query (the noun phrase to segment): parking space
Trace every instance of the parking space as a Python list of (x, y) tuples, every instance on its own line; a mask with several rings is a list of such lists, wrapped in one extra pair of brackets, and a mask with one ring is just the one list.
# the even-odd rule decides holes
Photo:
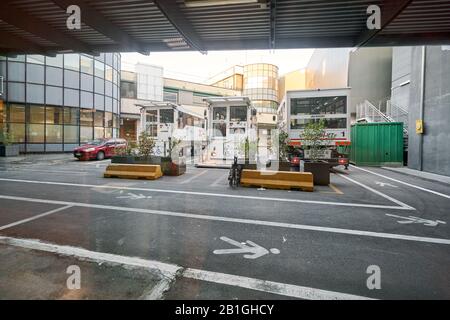
[[(317, 187), (314, 193), (256, 188), (229, 189), (227, 182), (227, 170), (188, 167), (187, 174), (177, 177), (166, 177), (153, 181), (101, 178), (106, 162), (63, 162), (46, 166), (25, 164), (23, 170), (5, 167), (0, 173), (0, 208), (0, 236), (4, 239), (34, 239), (59, 246), (85, 249), (93, 254), (102, 253), (125, 257), (135, 257), (180, 267), (181, 275), (162, 291), (167, 298), (201, 298), (227, 292), (222, 298), (263, 297), (270, 298), (274, 295), (287, 297), (308, 298), (325, 291), (327, 297), (345, 298), (349, 295), (366, 298), (449, 298), (450, 232), (448, 219), (450, 186), (400, 174), (381, 169), (351, 167), (348, 171), (332, 174), (330, 186)], [(382, 290), (369, 290), (366, 284), (367, 277), (366, 268), (371, 265), (379, 266), (382, 273)], [(185, 295), (192, 289), (192, 296)]]

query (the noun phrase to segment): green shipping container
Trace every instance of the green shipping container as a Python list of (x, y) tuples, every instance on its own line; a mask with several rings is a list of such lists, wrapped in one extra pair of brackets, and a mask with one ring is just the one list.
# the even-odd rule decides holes
[(358, 123), (351, 126), (351, 151), (350, 162), (356, 165), (367, 166), (403, 166), (403, 122), (388, 122), (386, 123)]

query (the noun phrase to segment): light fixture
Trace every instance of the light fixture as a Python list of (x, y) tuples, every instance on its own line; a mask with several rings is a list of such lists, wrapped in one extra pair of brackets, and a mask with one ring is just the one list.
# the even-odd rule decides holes
[(227, 5), (240, 4), (245, 4), (256, 3), (261, 2), (258, 0), (185, 0), (185, 3), (186, 7), (199, 7), (220, 6)]

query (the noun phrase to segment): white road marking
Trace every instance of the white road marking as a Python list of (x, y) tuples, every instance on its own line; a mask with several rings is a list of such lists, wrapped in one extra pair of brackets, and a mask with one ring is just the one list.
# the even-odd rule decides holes
[(86, 171), (77, 171), (57, 170), (48, 170), (34, 169), (30, 169), (24, 168), (22, 169), (12, 169), (2, 170), (5, 172), (18, 172), (16, 171), (23, 172), (31, 172), (50, 173), (58, 173), (74, 175), (82, 175), (93, 174)]
[(222, 284), (270, 293), (274, 294), (302, 299), (313, 300), (372, 300), (371, 298), (343, 293), (324, 290), (314, 288), (295, 285), (263, 280), (241, 276), (227, 274), (202, 270), (188, 268), (183, 273), (183, 277), (188, 278)]
[(73, 207), (73, 205), (66, 205), (66, 206), (48, 211), (44, 213), (33, 216), (32, 217), (21, 220), (2, 226), (0, 226), (0, 230), (4, 230), (21, 224), (41, 218), (60, 211)]
[(209, 171), (210, 170), (205, 170), (203, 171), (202, 171), (195, 175), (191, 176), (191, 177), (184, 180), (179, 183), (181, 184), (185, 184), (189, 183), (195, 179)]
[(346, 176), (341, 174), (336, 174), (339, 176), (356, 184), (388, 200), (397, 204), (406, 209), (414, 210), (416, 209), (404, 203), (385, 194), (366, 185), (362, 183), (350, 178)]
[(376, 181), (375, 184), (380, 185), (378, 186), (382, 187), (386, 186), (396, 188), (398, 187), (389, 183), (387, 183)]
[(109, 263), (115, 265), (125, 265), (129, 267), (152, 269), (157, 271), (165, 277), (171, 278), (180, 270), (179, 266), (161, 262), (134, 257), (129, 257), (106, 253), (91, 251), (86, 249), (70, 246), (60, 245), (43, 242), (38, 240), (24, 239), (0, 236), (0, 243), (8, 245), (53, 253), (60, 255), (69, 256), (85, 259), (92, 262), (99, 263)]
[(218, 255), (225, 254), (233, 254), (246, 253), (242, 256), (247, 259), (256, 259), (265, 255), (271, 252), (275, 254), (279, 254), (281, 252), (275, 248), (270, 249), (270, 251), (263, 247), (253, 242), (248, 240), (243, 243), (236, 241), (224, 236), (219, 239), (237, 247), (232, 249), (224, 249), (214, 250), (213, 253)]
[(70, 256), (97, 263), (101, 262), (135, 268), (150, 269), (162, 274), (166, 278), (155, 287), (155, 293), (146, 297), (155, 299), (160, 298), (168, 285), (174, 280), (179, 271), (181, 277), (232, 286), (285, 296), (303, 299), (331, 300), (346, 299), (351, 300), (372, 299), (367, 297), (325, 290), (258, 279), (228, 274), (190, 268), (183, 269), (181, 266), (157, 261), (106, 253), (97, 252), (75, 247), (52, 244), (43, 242), (36, 240), (20, 239), (0, 236), (0, 243), (13, 246), (53, 253), (66, 256)]
[(90, 161), (86, 163), (82, 164), (85, 165), (93, 165), (104, 164), (104, 162), (107, 162), (112, 160), (110, 159), (106, 159), (102, 160), (98, 160)]
[(445, 194), (432, 190), (428, 189), (415, 185), (399, 180), (380, 174), (369, 170), (358, 167), (351, 165), (351, 167), (356, 169), (370, 173), (384, 178), (410, 187), (414, 188), (427, 192), (446, 198), (450, 199), (450, 195)]
[(142, 194), (136, 195), (138, 194), (131, 193), (129, 193), (125, 196), (118, 196), (115, 198), (121, 198), (135, 200), (146, 199), (150, 199), (153, 197), (151, 196), (146, 196)]
[(450, 244), (450, 239), (434, 238), (424, 237), (396, 234), (347, 229), (296, 224), (269, 221), (226, 217), (195, 214), (167, 211), (148, 209), (106, 205), (71, 202), (55, 200), (31, 198), (4, 195), (0, 195), (0, 199), (4, 199), (31, 202), (65, 205), (110, 210), (151, 214), (177, 217), (226, 222), (275, 227), (325, 232), (344, 234), (359, 236), (364, 236), (381, 238), (414, 241), (441, 244)]
[(226, 179), (228, 175), (228, 173), (226, 173), (222, 175), (218, 178), (211, 184), (210, 185), (211, 187), (215, 187), (223, 184), (219, 184), (222, 180)]
[(446, 222), (445, 221), (437, 220), (432, 220), (424, 219), (419, 217), (411, 216), (407, 217), (390, 214), (386, 214), (386, 216), (395, 217), (395, 218), (404, 219), (396, 222), (403, 224), (407, 224), (416, 223), (423, 224), (426, 226), (430, 226), (434, 227), (438, 225), (439, 224), (446, 224)]
[(164, 293), (169, 290), (172, 282), (173, 282), (174, 278), (173, 276), (173, 279), (167, 278), (165, 278), (159, 281), (155, 286), (151, 286), (149, 292), (145, 292), (139, 299), (140, 300), (162, 300), (164, 296)]
[[(113, 186), (105, 184), (106, 185), (98, 185), (75, 183), (44, 181), (38, 181), (18, 179), (0, 178), (0, 181), (6, 181), (22, 183), (39, 184), (57, 185), (79, 187), (83, 188), (86, 187), (93, 188), (116, 189), (120, 189), (134, 191), (158, 192), (162, 193), (185, 194), (199, 196), (207, 196), (223, 198), (246, 199), (265, 201), (270, 201), (297, 203), (341, 206), (352, 207), (374, 208), (381, 209), (404, 210), (416, 210), (409, 206), (394, 206), (370, 204), (351, 203), (341, 202), (333, 202), (310, 200), (292, 199), (269, 197), (249, 196), (230, 194), (214, 193), (187, 191), (163, 189), (146, 188)], [(380, 192), (375, 190), (377, 194), (383, 194)]]

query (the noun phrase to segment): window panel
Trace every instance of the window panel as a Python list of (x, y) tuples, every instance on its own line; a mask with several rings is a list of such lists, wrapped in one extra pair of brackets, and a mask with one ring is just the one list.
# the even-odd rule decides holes
[(80, 62), (81, 72), (83, 72), (92, 75), (94, 72), (94, 60), (91, 58), (83, 55), (82, 54), (80, 58)]
[(226, 137), (226, 123), (213, 123), (213, 136), (216, 137)]
[(226, 120), (226, 114), (227, 112), (226, 107), (214, 107), (213, 110), (213, 120)]
[(42, 124), (27, 124), (27, 143), (44, 143), (44, 130), (45, 126)]
[(24, 63), (12, 62), (8, 62), (8, 81), (19, 81), (24, 82), (25, 80), (25, 65)]
[(93, 110), (91, 109), (80, 109), (80, 125), (83, 126), (92, 126), (93, 124)]
[(64, 125), (64, 143), (78, 143), (79, 141), (79, 127), (77, 126), (68, 125)]
[(94, 126), (99, 127), (103, 127), (104, 125), (104, 112), (100, 111), (95, 111), (94, 118)]
[(19, 123), (9, 123), (8, 125), (9, 129), (10, 130), (8, 130), (11, 136), (12, 141), (16, 143), (24, 143), (25, 141), (25, 124)]
[(64, 124), (71, 125), (78, 125), (79, 123), (79, 109), (77, 108), (64, 107)]
[(47, 124), (46, 127), (46, 143), (62, 143), (62, 130), (63, 126), (61, 125), (55, 125)]
[(80, 126), (80, 143), (86, 143), (92, 140), (93, 138), (93, 127), (86, 127), (82, 126), (81, 128)]
[(105, 112), (105, 127), (113, 127), (113, 114), (110, 112)]
[(77, 54), (65, 54), (64, 57), (64, 68), (67, 69), (75, 71), (79, 71), (79, 63), (80, 65), (79, 59), (79, 55)]
[(102, 127), (95, 127), (94, 130), (94, 139), (103, 139), (104, 137), (104, 128)]
[(46, 59), (46, 65), (50, 66), (61, 67), (62, 69), (63, 65), (63, 55), (59, 54), (58, 53), (55, 57), (51, 57), (47, 56)]
[(20, 123), (25, 123), (25, 107), (24, 105), (14, 104), (10, 104), (8, 109), (9, 113), (9, 122)]
[(28, 119), (27, 123), (39, 124), (43, 124), (45, 122), (44, 120), (45, 110), (44, 106), (34, 105), (30, 105), (28, 108)]
[(35, 83), (44, 84), (44, 66), (31, 64), (27, 64), (26, 73), (27, 71), (27, 82)]
[(105, 74), (104, 76), (105, 71), (105, 67), (104, 63), (99, 61), (95, 60), (95, 73), (94, 71), (95, 76), (102, 78), (104, 78)]
[(247, 107), (245, 106), (231, 106), (230, 109), (230, 121), (236, 122), (237, 121), (247, 121)]
[(105, 79), (112, 82), (113, 80), (113, 74), (112, 67), (107, 65), (105, 67)]
[(27, 55), (26, 60), (28, 63), (43, 64), (44, 64), (45, 60), (45, 56), (41, 55)]
[(172, 109), (161, 109), (160, 112), (160, 123), (173, 123), (174, 121), (174, 110)]
[(61, 107), (51, 107), (47, 106), (45, 112), (46, 124), (55, 124), (55, 125), (64, 123), (63, 122), (63, 108)]

